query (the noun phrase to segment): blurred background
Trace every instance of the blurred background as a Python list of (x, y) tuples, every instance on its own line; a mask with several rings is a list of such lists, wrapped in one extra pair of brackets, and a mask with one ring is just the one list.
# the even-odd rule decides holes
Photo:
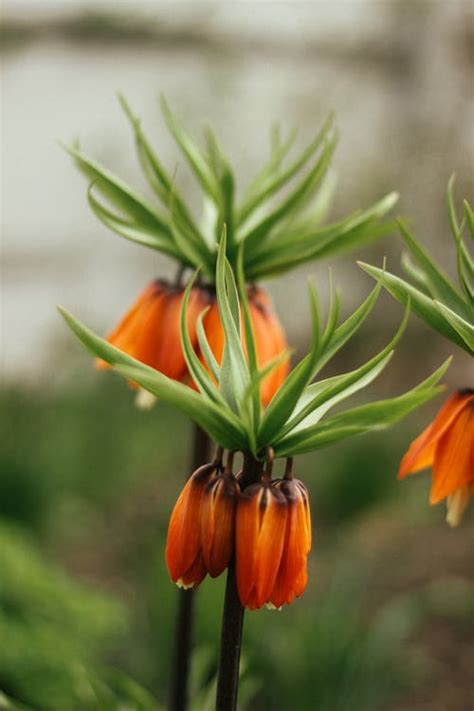
[[(15, 698), (18, 709), (161, 709), (166, 703), (177, 595), (166, 574), (163, 557), (167, 520), (187, 470), (190, 424), (162, 404), (147, 413), (136, 410), (128, 387), (111, 374), (99, 374), (57, 317), (55, 305), (60, 302), (100, 333), (109, 329), (151, 278), (170, 274), (171, 263), (108, 232), (87, 209), (86, 185), (59, 144), (80, 140), (82, 149), (144, 191), (129, 129), (115, 96), (123, 90), (165, 162), (193, 203), (197, 191), (160, 116), (157, 98), (163, 92), (182, 121), (197, 137), (206, 123), (213, 125), (234, 165), (240, 188), (256, 173), (266, 155), (269, 128), (277, 121), (287, 131), (298, 125), (301, 142), (309, 140), (331, 108), (335, 110), (341, 137), (333, 167), (338, 180), (331, 219), (368, 205), (393, 188), (402, 194), (397, 212), (410, 220), (415, 232), (450, 273), (455, 267), (444, 199), (448, 177), (455, 171), (458, 201), (473, 194), (473, 4), (467, 1), (217, 2), (78, 1), (4, 0), (1, 26), (2, 90), (1, 140), (2, 211), (0, 535), (0, 709)], [(262, 711), (443, 711), (473, 708), (474, 624), (473, 515), (470, 511), (460, 529), (447, 530), (443, 507), (428, 508), (429, 474), (396, 483), (399, 458), (440, 405), (439, 399), (391, 431), (349, 442), (298, 460), (298, 471), (311, 490), (315, 535), (309, 586), (302, 600), (280, 613), (263, 611), (246, 615), (241, 708)], [(395, 359), (372, 392), (374, 397), (403, 391), (432, 372), (453, 349), (413, 317)], [(204, 582), (198, 592), (193, 711), (211, 708), (224, 581)], [(305, 277), (314, 276), (324, 302), (329, 263), (323, 260), (268, 285), (292, 343), (300, 354), (309, 340)], [(374, 246), (331, 262), (335, 283), (342, 288), (344, 313), (352, 310), (371, 288), (370, 279), (356, 267), (355, 258), (380, 264), (385, 255), (390, 269), (397, 272), (403, 245), (395, 233)], [(368, 323), (327, 373), (355, 367), (387, 341), (402, 315), (399, 306), (383, 295)], [(473, 384), (472, 362), (458, 351), (445, 380), (450, 389)]]

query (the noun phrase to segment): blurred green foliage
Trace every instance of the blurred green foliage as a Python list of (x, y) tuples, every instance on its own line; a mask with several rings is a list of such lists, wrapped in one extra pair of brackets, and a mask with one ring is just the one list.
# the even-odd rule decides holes
[[(191, 435), (189, 422), (159, 403), (152, 412), (140, 412), (132, 406), (133, 395), (117, 378), (100, 375), (85, 383), (81, 390), (63, 384), (45, 390), (9, 389), (0, 394), (3, 445), (0, 456), (0, 684), (0, 709), (152, 711), (166, 704), (177, 596), (168, 579), (163, 555), (168, 515), (187, 472)], [(416, 515), (423, 526), (428, 509), (419, 505), (425, 483), (421, 480), (402, 492), (404, 503), (413, 491), (418, 505), (400, 508), (400, 487), (395, 483), (396, 464), (409, 438), (407, 430), (398, 429), (398, 437), (383, 435), (357, 439), (342, 446), (297, 459), (297, 473), (311, 489), (315, 535), (308, 589), (301, 600), (281, 612), (260, 611), (246, 614), (244, 637), (244, 668), (239, 707), (259, 711), (347, 711), (378, 711), (399, 694), (403, 695), (428, 672), (430, 662), (408, 643), (430, 615), (444, 616), (458, 626), (473, 626), (472, 586), (461, 580), (456, 584), (442, 579), (417, 588), (401, 585), (371, 604), (375, 590), (385, 587), (375, 576), (394, 575), (389, 562), (385, 571), (368, 553), (367, 533), (358, 538), (356, 532), (381, 508), (389, 517)], [(198, 592), (191, 711), (212, 710), (224, 583), (224, 579), (204, 582)], [(7, 705), (6, 697), (14, 698), (18, 706)], [(376, 537), (384, 522), (376, 521)]]

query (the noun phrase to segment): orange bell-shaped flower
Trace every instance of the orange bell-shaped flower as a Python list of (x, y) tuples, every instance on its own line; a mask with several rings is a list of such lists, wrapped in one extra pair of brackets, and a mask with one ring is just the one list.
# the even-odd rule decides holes
[(201, 541), (201, 516), (206, 487), (216, 476), (218, 466), (215, 462), (198, 468), (188, 480), (179, 497), (171, 515), (168, 531), (166, 547), (166, 562), (171, 579), (181, 587), (186, 588), (196, 587), (204, 578), (207, 572), (204, 562)]
[[(179, 287), (172, 286), (163, 280), (155, 280), (144, 290), (119, 324), (106, 338), (110, 343), (140, 361), (176, 380), (184, 380), (187, 370), (180, 339), (180, 314), (184, 290)], [(209, 296), (207, 290), (195, 286), (190, 293), (187, 316), (190, 339), (194, 346), (197, 342), (196, 325), (198, 314), (209, 304)], [(105, 361), (99, 359), (95, 362), (100, 369), (110, 367)]]
[(299, 597), (305, 589), (307, 581), (307, 557), (311, 548), (311, 522), (307, 488), (300, 480), (284, 479), (274, 485), (284, 494), (287, 501), (287, 515), (284, 544), (281, 559), (273, 589), (269, 599), (269, 606), (278, 609), (284, 604), (290, 604), (295, 597)]
[(218, 577), (228, 566), (234, 551), (236, 506), (240, 493), (240, 489), (236, 479), (230, 471), (224, 471), (208, 483), (205, 490), (201, 515), (201, 541), (204, 564), (210, 577)]
[(429, 503), (435, 504), (445, 498), (447, 502), (447, 522), (452, 526), (457, 526), (460, 522), (474, 487), (474, 389), (463, 389), (452, 395), (446, 402), (430, 425), (413, 441), (401, 462), (398, 475), (399, 479), (428, 467), (432, 467), (432, 485)]
[(242, 605), (252, 609), (257, 609), (269, 602), (274, 588), (277, 574), (281, 562), (285, 536), (288, 504), (285, 495), (268, 481), (251, 485), (244, 490), (238, 500), (236, 523), (236, 574), (238, 594)]

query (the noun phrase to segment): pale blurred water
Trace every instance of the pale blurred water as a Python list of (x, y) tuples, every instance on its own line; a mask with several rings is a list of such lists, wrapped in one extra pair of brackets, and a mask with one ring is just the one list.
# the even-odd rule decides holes
[[(98, 223), (87, 208), (84, 183), (57, 142), (80, 139), (83, 149), (134, 183), (143, 185), (133, 154), (131, 134), (114, 96), (121, 88), (142, 117), (166, 165), (178, 167), (178, 181), (193, 200), (195, 187), (159, 117), (156, 96), (163, 91), (184, 123), (198, 133), (203, 123), (212, 122), (234, 164), (241, 185), (256, 171), (265, 154), (268, 126), (277, 119), (287, 128), (296, 123), (308, 140), (329, 109), (335, 109), (342, 136), (334, 163), (340, 180), (335, 209), (336, 215), (374, 201), (393, 187), (402, 191), (401, 209), (415, 216), (419, 234), (438, 241), (437, 254), (443, 259), (449, 254), (442, 201), (446, 181), (454, 168), (459, 174), (460, 192), (472, 188), (472, 91), (463, 42), (470, 8), (463, 2), (444, 3), (263, 3), (136, 3), (113, 3), (115, 15), (159, 19), (163, 32), (194, 31), (201, 40), (159, 44), (79, 42), (46, 35), (4, 53), (2, 89), (2, 311), (3, 369), (7, 378), (47, 376), (55, 362), (55, 340), (68, 341), (53, 307), (60, 302), (100, 331), (110, 325), (152, 276), (170, 273), (170, 264), (159, 256), (117, 238)], [(292, 341), (301, 339), (306, 323), (304, 275), (323, 276), (327, 263), (298, 271), (271, 287)], [(5, 3), (3, 20), (39, 23), (74, 16), (80, 3), (21, 2)], [(348, 258), (336, 261), (335, 272), (350, 306), (368, 289), (367, 281)], [(371, 253), (378, 260), (384, 252), (392, 256), (394, 269), (401, 249), (395, 242)]]

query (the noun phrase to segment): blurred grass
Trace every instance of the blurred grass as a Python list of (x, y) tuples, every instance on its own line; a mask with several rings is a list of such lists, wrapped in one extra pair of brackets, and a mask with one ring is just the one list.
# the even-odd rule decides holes
[[(0, 459), (0, 690), (34, 709), (134, 709), (146, 711), (166, 702), (176, 600), (175, 588), (169, 583), (163, 557), (167, 518), (187, 471), (190, 427), (188, 422), (160, 403), (150, 414), (132, 408), (133, 394), (116, 379), (102, 376), (88, 380), (80, 390), (70, 385), (39, 391), (11, 387), (0, 394), (0, 424), (5, 439)], [(394, 480), (398, 461), (422, 416), (391, 433), (358, 440), (298, 460), (298, 475), (307, 482), (311, 491), (315, 536), (309, 585), (302, 600), (281, 612), (260, 611), (246, 615), (243, 649), (247, 671), (243, 681), (242, 708), (271, 711), (417, 709), (440, 665), (449, 677), (454, 660), (442, 650), (459, 644), (464, 653), (474, 630), (472, 567), (468, 526), (452, 533), (443, 527), (443, 511), (426, 507), (428, 479), (421, 477), (400, 485)], [(224, 580), (204, 581), (197, 595), (196, 663), (192, 711), (211, 710)], [(460, 674), (454, 698), (467, 705), (468, 681)], [(422, 642), (441, 619), (444, 632), (434, 645)], [(443, 709), (443, 686), (427, 708)]]

